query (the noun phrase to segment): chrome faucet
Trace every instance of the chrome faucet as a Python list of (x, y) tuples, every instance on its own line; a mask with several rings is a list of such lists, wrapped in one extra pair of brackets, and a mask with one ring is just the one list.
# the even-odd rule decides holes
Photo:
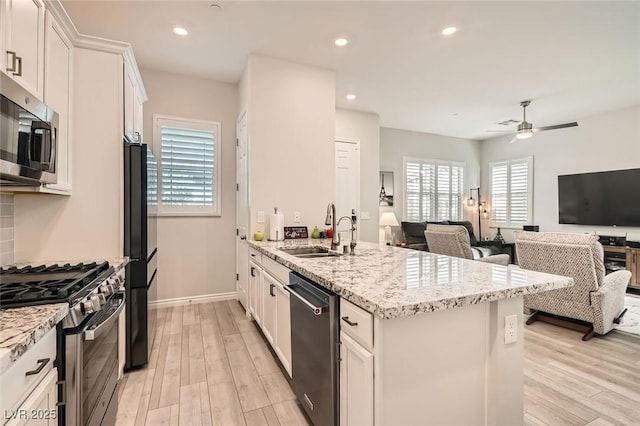
[(325, 225), (332, 226), (333, 234), (331, 245), (331, 250), (337, 250), (340, 245), (340, 240), (339, 233), (337, 227), (340, 223), (345, 218), (351, 222), (351, 233), (350, 252), (353, 256), (355, 253), (356, 241), (355, 237), (356, 225), (356, 218), (355, 209), (352, 209), (352, 217), (344, 216), (339, 219), (336, 224), (336, 211), (334, 203), (329, 203), (327, 207), (327, 213), (325, 221)]
[[(352, 216), (344, 216), (339, 219), (337, 225), (339, 226), (340, 222), (344, 219), (346, 219), (350, 221), (351, 225), (350, 231), (351, 231), (350, 254), (355, 256), (355, 248), (357, 244), (356, 241), (355, 237), (356, 225), (356, 220), (355, 209), (352, 209)], [(336, 232), (337, 233), (338, 232), (334, 231), (334, 236)], [(340, 240), (338, 236), (338, 241)]]
[(325, 221), (325, 225), (331, 226), (333, 231), (333, 235), (331, 243), (331, 250), (337, 250), (339, 246), (340, 241), (336, 227), (336, 212), (334, 203), (329, 203), (327, 207), (327, 213)]

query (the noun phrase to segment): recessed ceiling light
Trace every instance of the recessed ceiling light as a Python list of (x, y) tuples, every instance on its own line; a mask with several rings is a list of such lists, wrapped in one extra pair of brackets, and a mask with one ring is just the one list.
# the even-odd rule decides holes
[(345, 38), (337, 38), (336, 40), (335, 38), (334, 44), (339, 47), (343, 47), (347, 45), (349, 42), (349, 40)]
[(357, 96), (354, 94), (347, 94), (346, 97), (346, 99), (351, 101), (355, 100)]
[(447, 27), (442, 30), (442, 34), (446, 36), (452, 35), (457, 32), (457, 28), (452, 26), (451, 27)]
[(188, 35), (188, 31), (185, 28), (177, 26), (174, 26), (173, 28), (173, 32), (178, 35), (183, 36), (184, 36)]

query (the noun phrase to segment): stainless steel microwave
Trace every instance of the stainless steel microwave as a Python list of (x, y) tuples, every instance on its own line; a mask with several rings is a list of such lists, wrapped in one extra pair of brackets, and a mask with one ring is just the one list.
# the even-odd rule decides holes
[(0, 185), (21, 185), (38, 186), (57, 182), (56, 169), (56, 158), (58, 114), (3, 73), (0, 74)]

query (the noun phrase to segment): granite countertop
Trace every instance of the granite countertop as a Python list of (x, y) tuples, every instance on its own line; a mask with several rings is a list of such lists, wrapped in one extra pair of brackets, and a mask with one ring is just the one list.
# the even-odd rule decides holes
[(0, 310), (0, 375), (4, 372), (31, 347), (34, 345), (62, 320), (68, 314), (68, 303), (59, 303)]
[[(4, 372), (7, 368), (43, 337), (47, 332), (56, 326), (68, 314), (68, 303), (59, 303), (8, 309), (0, 309), (0, 375)], [(110, 266), (114, 267), (116, 273), (120, 272), (130, 260), (126, 258), (94, 259), (83, 259), (48, 261), (38, 261), (12, 264), (4, 267), (16, 267), (60, 264), (58, 265), (98, 262), (108, 261)]]
[(379, 317), (388, 319), (482, 303), (567, 287), (574, 285), (571, 278), (519, 269), (516, 265), (504, 266), (434, 254), (427, 252), (363, 242), (358, 242), (355, 256), (346, 255), (333, 257), (307, 259), (291, 256), (278, 248), (314, 245), (330, 246), (330, 240), (288, 240), (284, 242), (248, 241), (249, 245), (271, 258)]

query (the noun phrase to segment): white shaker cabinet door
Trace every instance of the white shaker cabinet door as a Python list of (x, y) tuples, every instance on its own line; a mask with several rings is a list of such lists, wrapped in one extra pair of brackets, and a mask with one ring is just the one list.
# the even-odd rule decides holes
[(278, 285), (278, 281), (265, 271), (263, 271), (263, 289), (262, 293), (263, 299), (263, 321), (262, 326), (263, 334), (272, 346), (274, 346), (276, 329), (276, 289)]
[(262, 269), (253, 262), (249, 260), (249, 275), (248, 280), (249, 290), (248, 288), (249, 296), (249, 310), (258, 325), (262, 326), (262, 315), (263, 309), (262, 298)]
[(54, 426), (58, 424), (57, 411), (57, 369), (53, 368), (43, 379), (24, 402), (21, 407), (16, 410), (12, 419), (5, 426)]
[(340, 353), (340, 426), (346, 426), (373, 425), (374, 404), (373, 379), (373, 355), (342, 331), (340, 335), (341, 342)]
[(2, 0), (0, 5), (2, 40), (2, 71), (16, 81), (23, 87), (42, 100), (43, 96), (44, 74), (44, 53), (45, 13), (44, 2), (40, 0)]
[(72, 79), (73, 47), (60, 25), (56, 22), (51, 14), (47, 12), (46, 21), (46, 44), (45, 55), (46, 71), (44, 91), (44, 102), (59, 114), (57, 137), (57, 151), (56, 166), (57, 184), (48, 185), (48, 188), (58, 190), (64, 193), (70, 193), (72, 188), (71, 178), (72, 178), (71, 162), (72, 148), (71, 142), (72, 90)]
[(275, 338), (276, 338), (275, 350), (290, 378), (292, 373), (291, 364), (292, 360), (291, 355), (291, 334), (290, 299), (289, 292), (285, 290), (283, 286), (279, 284), (276, 288), (276, 334)]

